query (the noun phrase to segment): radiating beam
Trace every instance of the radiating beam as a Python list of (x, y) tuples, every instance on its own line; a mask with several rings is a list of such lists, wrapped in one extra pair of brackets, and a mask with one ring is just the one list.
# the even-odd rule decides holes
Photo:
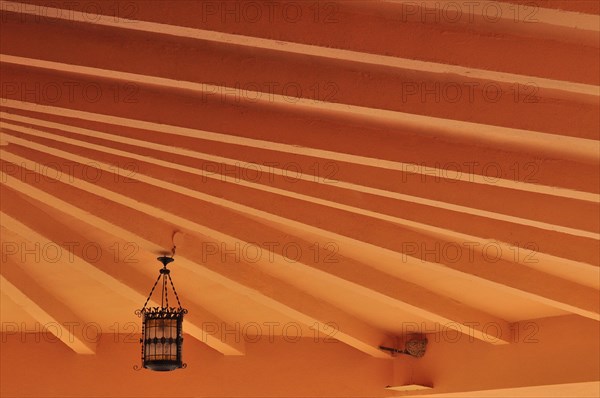
[[(465, 327), (465, 332), (469, 335), (494, 344), (506, 344), (509, 334), (509, 326), (506, 321), (496, 318), (477, 310), (460, 304), (431, 292), (424, 288), (401, 280), (395, 280), (395, 286), (390, 286), (389, 282), (390, 278), (373, 269), (365, 269), (362, 273), (347, 267), (337, 271), (345, 276), (329, 274), (332, 280), (345, 285), (360, 294), (373, 296), (383, 302), (410, 312), (431, 321), (446, 324), (457, 322)], [(231, 236), (211, 229), (163, 210), (140, 202), (136, 200), (75, 178), (70, 181), (62, 181), (149, 215), (173, 222), (182, 227), (209, 237), (217, 241), (232, 246), (249, 244)], [(165, 188), (175, 187), (175, 185), (136, 173), (135, 179)], [(32, 162), (14, 155), (3, 155), (7, 159), (12, 159), (23, 167), (33, 170), (41, 170)], [(65, 156), (72, 160), (90, 162), (82, 157), (66, 154), (59, 150), (54, 152), (55, 155)], [(274, 263), (285, 267), (288, 263), (280, 254), (273, 254)], [(500, 337), (495, 329), (489, 334), (485, 332), (485, 326), (493, 322), (501, 330)], [(303, 264), (313, 271), (316, 276), (325, 272), (309, 264)], [(96, 162), (97, 166), (110, 173), (111, 167), (100, 162)], [(188, 194), (200, 195), (188, 189), (178, 188), (179, 191), (184, 191)], [(361, 282), (366, 276), (372, 280)], [(65, 179), (59, 175), (60, 180)]]
[[(311, 327), (317, 327), (322, 331), (330, 331), (332, 321), (339, 327), (333, 338), (374, 357), (388, 359), (389, 355), (378, 349), (379, 345), (389, 339), (385, 334), (346, 313), (331, 306), (272, 277), (264, 276), (259, 280), (250, 272), (251, 268), (245, 269), (239, 266), (234, 269), (229, 269), (219, 264), (211, 270), (192, 260), (187, 259), (183, 256), (178, 256), (178, 264), (195, 273), (221, 284), (238, 293), (252, 298), (252, 300), (281, 312)], [(42, 201), (60, 211), (65, 211), (83, 221), (112, 235), (128, 241), (134, 241), (145, 250), (155, 252), (163, 249), (142, 237), (120, 227), (34, 187), (2, 173), (2, 180), (7, 187), (36, 200)]]
[[(292, 153), (335, 161), (346, 162), (353, 164), (403, 172), (415, 170), (416, 174), (432, 173), (441, 178), (447, 174), (443, 170), (432, 167), (428, 167), (426, 172), (412, 164), (324, 150), (320, 149), (300, 147), (294, 145), (236, 136), (176, 126), (89, 112), (7, 99), (3, 99), (0, 105), (4, 107), (54, 115), (141, 129), (160, 133), (244, 146), (286, 153)], [(476, 184), (487, 185), (580, 200), (596, 203), (600, 201), (600, 195), (598, 194), (557, 187), (498, 178), (491, 179), (481, 175), (463, 172), (453, 180), (470, 182)], [(587, 149), (595, 150), (593, 145)]]
[[(596, 290), (532, 269), (506, 262), (506, 269), (501, 272), (484, 267), (467, 267), (456, 263), (440, 264), (413, 259), (415, 264), (439, 272), (458, 271), (465, 277), (479, 282), (484, 281), (497, 288), (520, 297), (594, 319), (600, 319), (598, 303), (588, 300), (596, 296)], [(244, 206), (228, 202), (226, 207), (288, 226), (292, 226), (303, 231), (312, 231), (318, 236), (326, 236), (331, 240), (341, 242), (350, 242), (349, 238), (308, 225)], [(227, 201), (174, 184), (137, 173), (134, 179), (195, 198), (221, 204)], [(90, 190), (98, 194), (112, 199), (138, 210), (142, 208), (138, 202), (132, 199), (86, 182), (78, 180), (74, 182), (80, 185), (81, 189)], [(182, 225), (189, 225), (189, 229), (211, 236), (222, 242), (233, 242), (232, 237), (210, 230), (184, 219), (178, 218)], [(114, 166), (104, 165), (100, 162), (54, 149), (53, 154), (76, 162), (87, 163), (92, 161), (109, 173), (114, 172)], [(163, 218), (171, 220), (177, 218), (151, 206), (147, 206), (144, 211), (152, 215), (164, 213)], [(30, 170), (39, 170), (41, 166), (34, 165), (23, 158), (13, 156), (14, 161), (29, 165)], [(30, 146), (45, 152), (44, 146), (29, 142)], [(354, 247), (366, 244), (353, 240), (355, 244), (344, 244), (344, 246)], [(573, 289), (578, 290), (578, 295), (568, 293)], [(402, 253), (395, 253), (396, 257), (401, 257)], [(389, 251), (382, 247), (377, 248), (381, 250)], [(8, 141), (14, 138), (7, 136)]]
[[(45, 328), (68, 347), (78, 354), (95, 354), (96, 343), (85, 336), (81, 325), (86, 324), (66, 306), (38, 284), (21, 269), (20, 265), (8, 260), (1, 265), (0, 286), (1, 291), (9, 297)], [(60, 324), (60, 328), (48, 326)]]
[[(394, 217), (385, 217), (385, 215), (348, 206), (335, 202), (297, 193), (242, 179), (230, 177), (226, 175), (217, 175), (205, 171), (155, 158), (104, 146), (76, 140), (6, 122), (11, 121), (49, 128), (72, 133), (85, 137), (101, 138), (109, 141), (151, 149), (167, 153), (172, 152), (172, 146), (159, 144), (102, 132), (5, 112), (0, 112), (0, 128), (21, 132), (97, 150), (103, 152), (118, 155), (201, 176), (202, 178), (215, 179), (263, 191), (296, 198), (332, 207), (339, 208), (391, 221), (398, 222), (400, 218)], [(342, 181), (336, 181), (336, 187), (429, 206), (472, 215), (534, 227), (545, 230), (562, 232), (568, 234), (600, 239), (600, 235), (586, 231), (554, 224), (474, 208), (405, 194), (378, 189)], [(253, 171), (252, 164), (243, 161), (186, 149), (180, 147), (177, 152), (182, 156), (224, 164), (234, 167), (245, 168), (249, 172)], [(315, 178), (311, 175), (301, 174), (298, 179), (327, 186), (326, 180)], [(265, 172), (280, 176), (286, 176), (286, 170), (274, 166), (268, 168)], [(419, 224), (413, 223), (415, 227)]]
[[(596, 97), (600, 95), (597, 86), (503, 72), (499, 72), (482, 69), (403, 58), (319, 46), (226, 33), (138, 20), (120, 18), (113, 16), (95, 14), (91, 12), (82, 13), (62, 12), (60, 8), (44, 7), (22, 7), (22, 3), (1, 0), (0, 4), (4, 10), (21, 14), (34, 15), (46, 19), (49, 15), (60, 19), (115, 28), (162, 34), (179, 37), (254, 48), (347, 61), (364, 64), (435, 73), (446, 75), (451, 74), (476, 79), (526, 85), (532, 84), (536, 87), (563, 91), (572, 93), (588, 95)], [(579, 23), (586, 29), (590, 27), (598, 32), (597, 23), (593, 16), (581, 16)], [(567, 13), (570, 15), (578, 13)]]
[[(186, 327), (186, 333), (224, 355), (244, 355), (245, 350), (243, 341), (235, 341), (235, 339), (222, 340), (219, 336), (214, 336), (211, 330), (205, 330), (205, 325), (212, 324), (225, 325), (226, 323), (209, 313), (198, 308), (190, 308), (190, 313), (185, 317)], [(121, 277), (117, 277), (116, 272), (111, 272), (109, 268), (102, 270), (75, 254), (71, 261), (65, 265), (85, 274), (110, 289), (133, 301), (141, 304), (145, 302), (146, 297), (143, 293), (132, 288)], [(4, 212), (0, 212), (0, 221), (2, 226), (32, 241), (39, 242), (42, 247), (46, 245), (61, 246), (60, 244), (51, 240)], [(161, 306), (152, 299), (148, 306)], [(69, 227), (62, 226), (63, 230)]]
[[(279, 94), (270, 94), (268, 99), (256, 92), (245, 90), (247, 96), (268, 105), (276, 105), (311, 111), (317, 111), (353, 117), (360, 116), (370, 120), (377, 120), (391, 122), (411, 128), (426, 128), (451, 137), (462, 136), (477, 142), (481, 141), (489, 145), (500, 145), (519, 148), (526, 150), (545, 151), (570, 159), (591, 163), (598, 163), (600, 156), (600, 152), (593, 144), (594, 140), (559, 135), (527, 130), (463, 121), (353, 105), (299, 98), (291, 104), (287, 96)], [(0, 54), (0, 62), (61, 72), (88, 76), (100, 79), (111, 79), (152, 86), (189, 91), (201, 94), (209, 94), (223, 91), (225, 87), (210, 84), (179, 80), (133, 73), (24, 57)], [(228, 137), (232, 139), (240, 137)]]

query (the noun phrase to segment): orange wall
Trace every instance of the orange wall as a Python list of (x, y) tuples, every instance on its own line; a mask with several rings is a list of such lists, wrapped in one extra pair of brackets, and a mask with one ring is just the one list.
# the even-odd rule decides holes
[(53, 336), (42, 337), (36, 334), (2, 334), (0, 372), (2, 397), (44, 396), (48, 397), (69, 396), (83, 397), (96, 396), (126, 397), (177, 396), (185, 397), (266, 396), (296, 397), (301, 396), (380, 396), (407, 395), (384, 390), (385, 386), (417, 383), (433, 385), (436, 393), (495, 389), (593, 381), (600, 377), (600, 365), (596, 354), (600, 348), (600, 332), (597, 322), (576, 316), (564, 316), (537, 320), (513, 325), (520, 331), (509, 345), (493, 346), (464, 336), (455, 342), (455, 333), (448, 331), (430, 336), (426, 355), (421, 360), (400, 356), (392, 360), (373, 359), (339, 342), (315, 342), (306, 338), (294, 344), (279, 337), (272, 342), (265, 338), (257, 343), (246, 343), (246, 356), (223, 356), (186, 335), (184, 346), (184, 360), (188, 365), (187, 369), (166, 373), (133, 370), (133, 365), (139, 365), (140, 347), (132, 336), (105, 334), (99, 341), (96, 356), (77, 355), (60, 342), (52, 343)]
[[(1, 350), (1, 381), (0, 397), (67, 397), (109, 396), (113, 397), (268, 396), (380, 396), (387, 393), (383, 388), (392, 379), (392, 362), (384, 359), (373, 359), (340, 343), (315, 343), (309, 338), (297, 343), (287, 342), (279, 338), (272, 343), (265, 339), (260, 343), (246, 343), (246, 355), (242, 357), (223, 356), (187, 336), (184, 343), (184, 361), (189, 365), (186, 369), (165, 373), (133, 370), (133, 366), (140, 364), (140, 347), (137, 342), (123, 343), (124, 335), (104, 335), (98, 345), (97, 354), (90, 356), (77, 355), (61, 343), (50, 343), (35, 335), (22, 336), (18, 334), (9, 336), (3, 335)], [(121, 343), (114, 343), (114, 338), (120, 339)]]

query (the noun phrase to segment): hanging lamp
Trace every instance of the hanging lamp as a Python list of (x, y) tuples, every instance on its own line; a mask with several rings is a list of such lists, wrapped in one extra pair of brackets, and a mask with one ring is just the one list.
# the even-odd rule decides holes
[[(136, 314), (142, 318), (142, 336), (140, 340), (142, 347), (142, 367), (155, 371), (170, 371), (187, 366), (182, 361), (182, 351), (183, 337), (182, 326), (184, 315), (188, 312), (181, 305), (167, 266), (170, 263), (174, 261), (173, 257), (162, 256), (157, 258), (163, 265), (146, 301), (141, 310), (136, 310)], [(161, 307), (146, 307), (156, 287), (161, 279)], [(177, 301), (178, 307), (169, 307), (168, 288), (169, 283)], [(174, 256), (175, 248), (172, 250)]]

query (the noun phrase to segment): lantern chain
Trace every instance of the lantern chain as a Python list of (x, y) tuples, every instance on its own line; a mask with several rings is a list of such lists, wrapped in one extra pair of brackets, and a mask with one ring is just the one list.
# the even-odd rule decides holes
[(143, 311), (148, 303), (154, 291), (156, 286), (162, 275), (159, 274), (159, 276), (155, 282), (147, 299), (141, 311)]
[[(180, 302), (178, 295), (168, 269), (167, 268), (167, 263), (171, 261), (163, 262), (163, 266), (164, 268), (160, 270), (160, 273), (153, 286), (142, 308), (139, 312), (143, 312), (151, 298), (154, 291), (159, 281), (162, 276), (161, 299), (161, 307), (164, 308), (166, 303), (166, 308), (169, 308), (168, 292), (167, 277), (169, 281), (176, 299), (179, 306), (179, 309), (183, 309)], [(172, 249), (171, 259), (174, 257), (176, 249), (175, 244)], [(161, 258), (158, 259), (162, 261)]]
[(174, 292), (176, 299), (180, 309), (182, 308), (179, 298), (173, 283), (171, 278), (170, 275), (171, 274), (167, 274), (169, 280), (171, 284), (173, 292)]
[(166, 281), (167, 277), (169, 274), (165, 274), (164, 276), (163, 274), (163, 280), (164, 292), (166, 304), (166, 308), (169, 308), (168, 294), (167, 285)]

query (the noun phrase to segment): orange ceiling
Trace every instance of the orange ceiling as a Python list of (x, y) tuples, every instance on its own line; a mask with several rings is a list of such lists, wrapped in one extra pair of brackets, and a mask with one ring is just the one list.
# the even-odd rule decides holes
[[(114, 2), (1, 1), (1, 220), (2, 251), (0, 320), (3, 325), (3, 377), (14, 377), (5, 365), (21, 352), (43, 365), (55, 348), (41, 350), (37, 359), (19, 336), (42, 331), (50, 321), (60, 325), (63, 358), (78, 352), (76, 373), (85, 380), (91, 370), (106, 367), (115, 342), (108, 335), (140, 332), (136, 314), (158, 273), (155, 257), (177, 245), (172, 277), (188, 314), (185, 326), (190, 365), (208, 355), (216, 361), (215, 374), (246, 372), (251, 363), (259, 367), (290, 348), (283, 343), (252, 346), (253, 339), (268, 334), (279, 341), (297, 330), (308, 358), (326, 348), (308, 342), (326, 339), (340, 343), (323, 355), (336, 366), (337, 388), (320, 379), (322, 372), (293, 374), (293, 364), (282, 365), (281, 388), (267, 387), (259, 376), (248, 376), (247, 385), (220, 391), (219, 375), (205, 391), (184, 376), (183, 395), (354, 396), (407, 395), (382, 387), (409, 384), (404, 367), (409, 361), (417, 378), (434, 388), (417, 394), (472, 394), (459, 396), (511, 396), (593, 394), (598, 388), (598, 337), (600, 272), (599, 71), (600, 23), (597, 1), (412, 2), (408, 1), (265, 2), (177, 1)], [(568, 351), (544, 360), (540, 350), (564, 343), (564, 329), (581, 331), (582, 361), (560, 376), (556, 374)], [(378, 349), (379, 344), (398, 345), (413, 331), (429, 335), (431, 353), (420, 360), (392, 357)], [(453, 373), (450, 359), (472, 351), (477, 354), (463, 372), (496, 369), (500, 376), (474, 383)], [(538, 368), (525, 380), (499, 369), (522, 360)], [(515, 331), (546, 327), (540, 345), (527, 346)], [(101, 343), (64, 326), (74, 322), (101, 330)], [(84, 397), (86, 383), (69, 390), (58, 381), (54, 391)], [(2, 383), (2, 394), (14, 395), (19, 383)], [(448, 344), (448, 332), (458, 328), (460, 343)], [(141, 387), (130, 379), (123, 394), (134, 394)], [(350, 369), (366, 369), (354, 379)], [(293, 386), (293, 379), (314, 387)], [(31, 386), (30, 397), (42, 392)]]

